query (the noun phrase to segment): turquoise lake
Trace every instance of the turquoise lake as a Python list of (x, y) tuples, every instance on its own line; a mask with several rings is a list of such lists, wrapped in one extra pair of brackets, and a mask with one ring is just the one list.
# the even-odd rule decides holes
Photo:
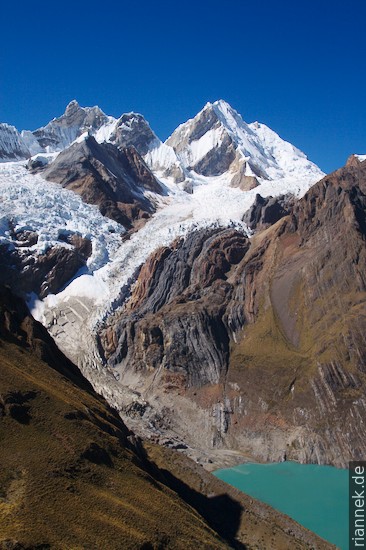
[(261, 501), (265, 502), (280, 511), (285, 513), (326, 540), (335, 544), (343, 550), (347, 550), (348, 546), (348, 470), (335, 468), (330, 466), (308, 465), (299, 464), (294, 462), (284, 462), (265, 464), (244, 464), (227, 469), (223, 469), (213, 472), (215, 476), (229, 484)]

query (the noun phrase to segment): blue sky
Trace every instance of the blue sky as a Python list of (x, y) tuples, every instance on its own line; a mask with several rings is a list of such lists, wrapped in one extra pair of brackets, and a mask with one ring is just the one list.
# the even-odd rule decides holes
[(178, 125), (196, 114), (208, 100), (225, 99), (249, 122), (262, 121), (301, 149), (327, 173), (343, 164), (351, 152), (366, 153), (366, 0), (312, 0), (293, 2), (286, 0), (187, 0), (183, 2), (164, 1), (84, 0), (58, 2), (24, 1), (2, 3), (0, 10), (1, 25), (0, 42), (0, 121), (10, 123), (21, 129), (35, 129), (62, 113), (70, 100), (76, 98), (82, 106), (99, 105), (106, 113), (117, 116), (131, 110), (143, 113), (161, 139), (165, 139)]

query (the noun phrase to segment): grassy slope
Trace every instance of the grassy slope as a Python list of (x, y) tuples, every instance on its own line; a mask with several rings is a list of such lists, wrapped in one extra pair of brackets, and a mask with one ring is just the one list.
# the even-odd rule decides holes
[[(257, 309), (255, 321), (246, 325), (238, 343), (232, 346), (228, 381), (238, 383), (243, 389), (244, 399), (253, 403), (250, 415), (233, 419), (241, 432), (248, 428), (251, 433), (274, 430), (286, 449), (288, 459), (298, 460), (301, 455), (304, 433), (293, 430), (294, 426), (313, 433), (312, 438), (324, 437), (330, 448), (340, 433), (343, 437), (343, 426), (353, 426), (352, 407), (364, 394), (365, 376), (362, 358), (364, 339), (366, 292), (356, 288), (351, 269), (355, 262), (348, 261), (349, 251), (344, 244), (333, 245), (337, 255), (332, 256), (321, 240), (297, 247), (296, 235), (283, 233), (282, 229), (285, 219), (253, 239), (253, 256), (262, 239), (271, 239), (272, 246), (268, 247), (264, 255), (263, 269), (258, 275), (256, 291), (257, 295)], [(360, 456), (362, 439), (354, 430), (348, 438), (344, 437), (340, 443), (346, 460), (351, 451)], [(258, 394), (267, 406), (264, 411), (258, 403)], [(319, 400), (313, 389), (315, 382), (320, 389)], [(329, 369), (335, 365), (339, 372)], [(301, 416), (302, 410), (309, 412)]]
[(19, 541), (26, 548), (48, 545), (53, 548), (93, 549), (108, 548), (222, 548), (226, 547), (198, 514), (172, 491), (148, 474), (136, 454), (126, 448), (127, 431), (101, 399), (74, 384), (25, 349), (15, 343), (1, 341), (0, 350), (0, 547), (16, 548), (11, 544), (7, 546), (4, 541)]
[(11, 296), (0, 289), (0, 548), (10, 550), (51, 548), (56, 549), (152, 549), (225, 548), (281, 550), (285, 548), (303, 549), (312, 544), (319, 550), (332, 547), (285, 516), (225, 485), (188, 458), (170, 450), (151, 445), (145, 449), (139, 445), (114, 411), (98, 396), (76, 368), (56, 348), (44, 329), (30, 318), (24, 307)]
[[(366, 293), (340, 290), (335, 284), (329, 284), (309, 298), (309, 282), (304, 274), (304, 270), (312, 261), (314, 251), (305, 249), (297, 251), (292, 242), (288, 245), (285, 238), (280, 237), (277, 241), (275, 249), (267, 253), (267, 263), (269, 267), (265, 272), (260, 288), (259, 311), (255, 323), (246, 325), (241, 341), (233, 346), (230, 361), (232, 378), (239, 377), (244, 365), (250, 372), (251, 378), (261, 376), (267, 381), (272, 377), (276, 384), (267, 384), (270, 396), (275, 386), (282, 386), (285, 392), (290, 389), (291, 383), (296, 377), (298, 391), (309, 389), (309, 377), (316, 375), (316, 365), (338, 360), (351, 372), (357, 372), (346, 350), (345, 342), (349, 329), (364, 319)], [(276, 278), (284, 281), (282, 285), (288, 287), (283, 296), (276, 296), (280, 289), (279, 285), (275, 285)], [(286, 331), (286, 323), (292, 325), (292, 337), (296, 342), (291, 341)], [(278, 305), (281, 301), (283, 310), (287, 310), (286, 315), (282, 317)], [(267, 231), (268, 235), (275, 234), (279, 229), (274, 227)], [(354, 397), (361, 392), (354, 390)], [(291, 272), (296, 273), (296, 278), (291, 276)], [(279, 265), (282, 269), (278, 275)]]

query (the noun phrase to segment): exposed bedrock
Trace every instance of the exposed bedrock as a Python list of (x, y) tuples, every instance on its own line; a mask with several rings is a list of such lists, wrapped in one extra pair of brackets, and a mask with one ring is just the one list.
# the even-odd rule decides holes
[(254, 202), (248, 211), (244, 214), (243, 219), (252, 230), (257, 230), (264, 229), (275, 223), (290, 213), (292, 207), (295, 202), (295, 197), (292, 195), (281, 195), (277, 197), (263, 197), (259, 194), (257, 194)]
[[(100, 336), (101, 346), (110, 364), (117, 365), (120, 372), (133, 365), (136, 370), (152, 370), (160, 368), (168, 377), (176, 375), (184, 386), (201, 386), (208, 383), (217, 383), (226, 372), (229, 354), (229, 339), (224, 319), (225, 307), (233, 286), (227, 281), (230, 268), (241, 260), (249, 246), (248, 238), (233, 230), (212, 230), (192, 233), (186, 240), (176, 241), (171, 248), (161, 249), (151, 256), (142, 269), (123, 314), (116, 324), (105, 329)], [(197, 363), (201, 366), (198, 372)]]
[(151, 198), (145, 195), (146, 191), (162, 195), (166, 192), (149, 169), (133, 145), (120, 149), (109, 143), (98, 144), (94, 138), (90, 136), (79, 143), (75, 143), (59, 154), (55, 161), (49, 165), (40, 168), (43, 177), (49, 181), (59, 183), (64, 187), (78, 193), (86, 203), (98, 205), (102, 214), (111, 218), (120, 223), (129, 229), (139, 220), (148, 218), (155, 210), (155, 205)]
[(142, 115), (135, 113), (126, 113), (121, 116), (116, 123), (115, 128), (109, 140), (115, 145), (121, 148), (131, 147), (132, 146), (142, 155), (146, 155), (152, 143), (156, 142), (158, 139)]
[(60, 244), (49, 248), (45, 252), (40, 254), (32, 251), (30, 247), (36, 243), (38, 239), (37, 233), (30, 231), (15, 231), (11, 228), (10, 233), (12, 240), (9, 244), (0, 246), (0, 263), (1, 267), (0, 278), (1, 283), (7, 285), (16, 293), (23, 296), (28, 293), (34, 292), (41, 298), (59, 292), (66, 283), (77, 273), (80, 268), (84, 267), (92, 251), (91, 241), (75, 233), (67, 233), (59, 235)]
[(366, 162), (348, 166), (323, 179), (295, 204), (291, 213), (249, 240), (233, 229), (200, 230), (153, 254), (142, 268), (127, 303), (112, 315), (97, 337), (100, 351), (121, 382), (137, 389), (145, 406), (139, 422), (152, 425), (160, 413), (164, 426), (170, 426), (189, 443), (206, 447), (230, 447), (262, 460), (291, 459), (344, 466), (352, 459), (360, 459), (366, 455), (366, 307), (366, 287), (365, 208)]

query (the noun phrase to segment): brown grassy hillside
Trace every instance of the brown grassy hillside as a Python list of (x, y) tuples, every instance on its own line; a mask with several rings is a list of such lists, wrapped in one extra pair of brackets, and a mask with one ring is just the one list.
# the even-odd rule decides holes
[(2, 288), (0, 294), (0, 548), (4, 550), (45, 549), (185, 549), (256, 548), (278, 550), (289, 548), (300, 550), (311, 546), (321, 550), (332, 547), (285, 516), (225, 485), (192, 461), (176, 452), (150, 444), (144, 447), (103, 399), (96, 395), (75, 366), (62, 355), (44, 329), (29, 316), (24, 304)]
[[(138, 452), (126, 427), (104, 401), (93, 393), (88, 384), (71, 364), (64, 360), (57, 350), (42, 341), (34, 332), (43, 331), (26, 316), (17, 327), (19, 312), (3, 301), (10, 297), (3, 294), (1, 312), (2, 328), (0, 351), (0, 548), (61, 548), (65, 549), (138, 548), (223, 548), (227, 547), (200, 516), (176, 494), (148, 473), (146, 462), (138, 457)], [(58, 370), (51, 368), (46, 361), (54, 365)]]

